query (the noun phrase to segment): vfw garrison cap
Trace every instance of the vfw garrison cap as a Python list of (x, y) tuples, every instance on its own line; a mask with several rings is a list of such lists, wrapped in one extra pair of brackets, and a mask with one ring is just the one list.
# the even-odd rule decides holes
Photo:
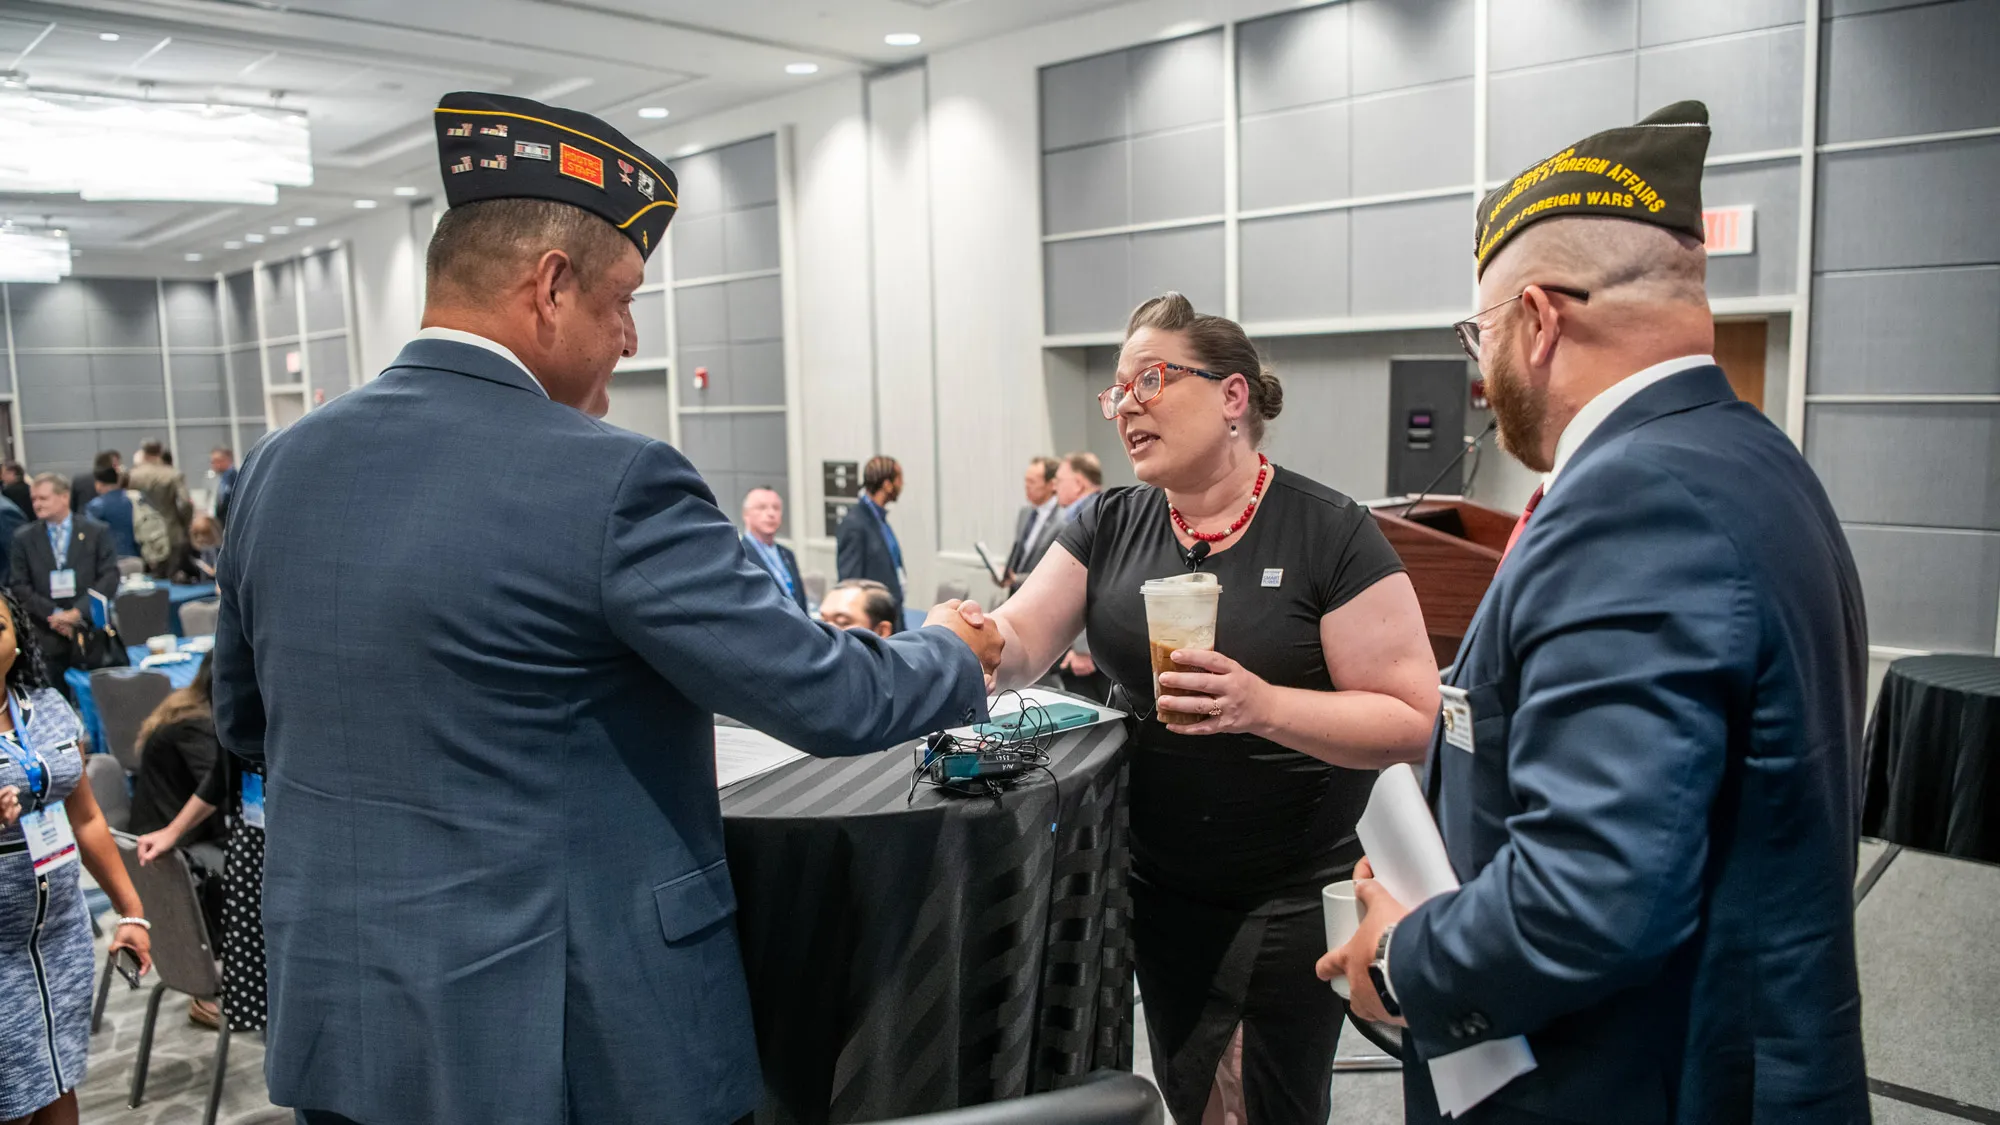
[(1482, 274), (1491, 258), (1516, 234), (1542, 219), (1573, 215), (1603, 215), (1652, 224), (1699, 239), (1704, 239), (1700, 184), (1710, 132), (1707, 107), (1699, 101), (1681, 101), (1658, 110), (1635, 125), (1600, 132), (1563, 149), (1526, 170), (1488, 194), (1477, 207), (1475, 252), (1477, 272)]
[(630, 239), (645, 258), (657, 247), (678, 206), (676, 178), (667, 165), (594, 116), (521, 98), (489, 93), (455, 92), (443, 96), (434, 113), (447, 200), (450, 207), (491, 199), (526, 198), (568, 203), (601, 217)]

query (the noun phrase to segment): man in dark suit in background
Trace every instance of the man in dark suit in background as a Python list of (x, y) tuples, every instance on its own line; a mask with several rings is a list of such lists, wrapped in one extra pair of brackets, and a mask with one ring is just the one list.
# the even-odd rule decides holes
[(0, 495), (12, 502), (25, 518), (32, 510), (32, 501), (24, 467), (17, 461), (7, 461), (0, 464)]
[(71, 511), (82, 515), (91, 500), (96, 499), (95, 473), (108, 468), (116, 473), (120, 487), (126, 487), (128, 478), (124, 469), (121, 455), (115, 448), (99, 451), (93, 460), (92, 471), (73, 478), (71, 485)]
[(211, 472), (215, 480), (215, 488), (212, 499), (212, 514), (217, 524), (226, 527), (228, 512), (238, 473), (235, 464), (233, 450), (218, 446), (211, 451), (209, 463)]
[(28, 512), (32, 507), (32, 499), (28, 499), (28, 508), (17, 506), (10, 497), (0, 496), (0, 543), (9, 544), (9, 549), (0, 553), (0, 583), (9, 582), (11, 577), (11, 544), (15, 533), (30, 520)]
[(1005, 566), (1005, 571), (1001, 584), (1009, 593), (1015, 592), (1054, 542), (1062, 523), (1060, 505), (1055, 496), (1055, 482), (1060, 463), (1054, 457), (1038, 456), (1031, 460), (1024, 475), (1024, 493), (1026, 501), (1017, 518), (1016, 532)]
[[(715, 779), (715, 710), (816, 754), (862, 754), (985, 714), (982, 664), (998, 664), (998, 629), (974, 610), (940, 606), (930, 626), (882, 641), (809, 621), (752, 558), (694, 467), (668, 444), (603, 423), (614, 365), (638, 347), (629, 304), (680, 200), (669, 168), (597, 118), (507, 95), (449, 93), (434, 116), (448, 204), (427, 251), (425, 325), (383, 374), (262, 439), (239, 476), (218, 568), (221, 605), (213, 655), (215, 724), (223, 747), (266, 766), (267, 831), (263, 880), (270, 1014), (265, 1068), (273, 1101), (302, 1110), (307, 1125), (549, 1125), (640, 1120), (666, 1125), (723, 1125), (749, 1114), (763, 1093)], [(363, 597), (328, 597), (329, 575)]]
[(759, 487), (749, 491), (742, 502), (743, 543), (750, 557), (770, 572), (791, 600), (803, 611), (808, 610), (806, 592), (795, 554), (776, 540), (784, 521), (783, 500), (775, 490)]
[[(1857, 767), (1868, 655), (1860, 580), (1827, 494), (1797, 448), (1757, 409), (1738, 400), (1713, 358), (1699, 188), (1709, 133), (1705, 106), (1691, 101), (1577, 143), (1496, 189), (1478, 208), (1479, 311), (1459, 332), (1485, 377), (1503, 448), (1546, 478), (1529, 503), (1448, 676), (1428, 767), (1432, 805), (1461, 888), (1403, 905), (1358, 866), (1361, 930), (1320, 968), (1345, 973), (1362, 1018), (1405, 1020), (1406, 1120), (1495, 1125), (1584, 1121), (1857, 1125), (1870, 1119), (1852, 915), (1858, 836)], [(1470, 1108), (1446, 1100), (1459, 1067), (1498, 1056), (1503, 1084)]]
[(120, 577), (111, 535), (105, 525), (70, 511), (71, 482), (58, 473), (42, 473), (35, 478), (30, 495), (38, 519), (17, 529), (10, 545), (10, 582), (14, 595), (28, 614), (56, 687), (68, 695), (62, 674), (74, 663), (74, 637), (89, 620), (89, 595), (92, 590), (108, 598), (115, 597)]
[(866, 578), (883, 584), (897, 601), (899, 629), (906, 594), (904, 586), (906, 567), (900, 544), (888, 520), (888, 507), (901, 497), (904, 473), (895, 459), (878, 455), (865, 464), (863, 478), (864, 495), (850, 508), (837, 529), (837, 579)]

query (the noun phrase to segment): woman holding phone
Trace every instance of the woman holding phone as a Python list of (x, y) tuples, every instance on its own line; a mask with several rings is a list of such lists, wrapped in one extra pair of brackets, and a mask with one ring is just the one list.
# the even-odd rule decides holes
[[(1248, 1125), (1323, 1125), (1343, 1003), (1313, 972), (1324, 946), (1320, 887), (1347, 877), (1360, 852), (1354, 829), (1377, 769), (1424, 754), (1438, 707), (1437, 670), (1412, 584), (1367, 510), (1331, 488), (1272, 464), (1258, 450), (1266, 423), (1282, 410), (1282, 388), (1237, 323), (1197, 313), (1185, 297), (1172, 292), (1140, 305), (1130, 318), (1114, 384), (1098, 397), (1104, 418), (1114, 423), (1141, 485), (1106, 491), (1092, 510), (1068, 526), (1017, 595), (992, 615), (1007, 643), (998, 675), (1002, 688), (1034, 682), (1086, 628), (1095, 660), (1138, 714), (1130, 777), (1135, 959), (1160, 1086), (1175, 1121), (1193, 1125), (1238, 1082), (1231, 1044), (1241, 1031), (1240, 1079)], [(1141, 583), (1198, 569), (1220, 581), (1214, 650), (1174, 652), (1179, 671), (1160, 674), (1158, 706)]]
[(20, 632), (25, 615), (11, 593), (0, 591), (0, 673), (4, 673), (6, 705), (0, 712), (0, 1121), (12, 1125), (72, 1125), (79, 1119), (75, 1091), (86, 1071), (93, 980), (93, 939), (78, 876), (78, 858), (120, 913), (110, 950), (129, 950), (143, 975), (151, 966), (148, 922), (84, 773), (78, 717), (49, 683), (39, 646)]

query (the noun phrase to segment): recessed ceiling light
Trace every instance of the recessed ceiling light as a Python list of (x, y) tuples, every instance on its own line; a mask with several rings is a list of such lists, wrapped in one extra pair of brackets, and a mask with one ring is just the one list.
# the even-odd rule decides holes
[(223, 245), (224, 250), (240, 250), (245, 244), (239, 240), (228, 240)]
[(353, 203), (354, 208), (364, 210), (374, 209), (378, 206), (377, 201), (370, 199), (356, 199)]
[(273, 225), (270, 229), (271, 235), (285, 235), (291, 233), (291, 227), (286, 225)]
[(189, 252), (184, 255), (184, 260), (190, 262), (198, 262), (203, 259), (203, 255), (196, 252)]
[(694, 143), (688, 143), (675, 150), (674, 155), (677, 157), (684, 157), (700, 151), (701, 145)]
[(884, 40), (885, 44), (898, 47), (916, 46), (922, 42), (921, 36), (915, 33), (902, 32), (904, 33), (892, 33), (885, 35)]
[(57, 238), (67, 238), (67, 233), (66, 229), (60, 228), (54, 228), (49, 231), (50, 235)]
[(300, 252), (301, 256), (310, 256), (314, 253), (316, 248), (311, 245), (308, 245), (301, 247)]
[(121, 37), (118, 33), (112, 32), (101, 32), (98, 37), (102, 42), (114, 42), (119, 41)]
[(262, 244), (265, 240), (265, 235), (254, 233), (245, 234), (243, 241), (253, 244)]
[(809, 62), (794, 62), (786, 65), (785, 69), (786, 73), (798, 76), (811, 75), (817, 73), (820, 68), (818, 64)]
[(393, 195), (400, 197), (413, 197), (419, 194), (419, 188), (412, 186), (399, 186), (393, 189)]
[(292, 225), (299, 228), (310, 228), (316, 226), (317, 219), (308, 216), (295, 219)]
[(643, 107), (637, 110), (637, 116), (644, 119), (655, 120), (668, 118), (670, 111), (665, 107)]

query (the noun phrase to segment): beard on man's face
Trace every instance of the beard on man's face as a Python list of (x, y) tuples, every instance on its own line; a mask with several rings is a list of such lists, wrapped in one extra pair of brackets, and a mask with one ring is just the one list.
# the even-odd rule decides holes
[(1494, 338), (1485, 375), (1488, 400), (1498, 425), (1498, 438), (1501, 448), (1531, 470), (1544, 473), (1552, 469), (1552, 459), (1543, 452), (1543, 434), (1547, 408), (1547, 390), (1533, 387), (1515, 365), (1506, 341)]

